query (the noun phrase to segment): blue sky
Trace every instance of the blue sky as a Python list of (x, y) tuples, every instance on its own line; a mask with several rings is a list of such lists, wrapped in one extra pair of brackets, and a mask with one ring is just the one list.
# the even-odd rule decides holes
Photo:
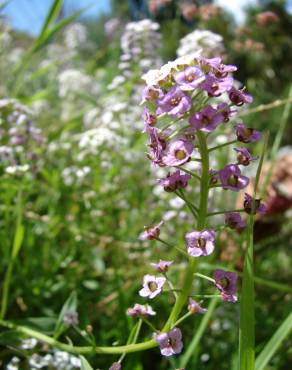
[[(42, 24), (50, 6), (53, 0), (10, 0), (3, 13), (7, 16), (12, 27), (16, 29), (25, 31), (37, 36)], [(64, 0), (65, 8), (65, 12), (67, 9), (76, 10), (91, 5), (90, 9), (84, 14), (87, 16), (95, 16), (99, 14), (109, 12), (110, 10), (110, 0)], [(234, 15), (238, 22), (242, 22), (244, 19), (244, 7), (250, 4), (256, 3), (257, 0), (215, 0), (216, 3), (231, 11)], [(288, 0), (288, 8), (292, 13), (292, 0)], [(120, 0), (124, 2), (128, 0)]]
[[(16, 29), (28, 32), (34, 35), (38, 34), (49, 8), (53, 1), (54, 0), (10, 0), (3, 12), (8, 19), (11, 26)], [(108, 12), (110, 9), (110, 0), (64, 0), (65, 12), (68, 8), (75, 10), (88, 6), (91, 8), (83, 15), (90, 16), (95, 16), (99, 14)]]

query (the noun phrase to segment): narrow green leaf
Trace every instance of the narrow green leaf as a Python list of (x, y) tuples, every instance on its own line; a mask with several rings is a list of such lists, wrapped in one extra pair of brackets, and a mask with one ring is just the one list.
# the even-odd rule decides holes
[(94, 370), (84, 356), (79, 356), (79, 357), (81, 361), (81, 370)]
[[(254, 370), (255, 354), (255, 325), (254, 308), (255, 306), (254, 301), (255, 297), (254, 290), (254, 262), (253, 262), (254, 246), (253, 239), (254, 223), (255, 216), (251, 214), (247, 231), (247, 251), (245, 257), (244, 263), (242, 287), (240, 305), (240, 318), (239, 341), (239, 370)], [(266, 135), (259, 163), (256, 175), (253, 196), (256, 197), (261, 171), (266, 150), (268, 141), (268, 135)]]
[(210, 302), (207, 312), (203, 316), (197, 331), (183, 356), (181, 357), (180, 366), (182, 368), (186, 367), (186, 366), (194, 353), (197, 346), (206, 329), (218, 302), (219, 301), (217, 297), (214, 297)]
[(32, 54), (39, 50), (49, 42), (49, 41), (54, 35), (57, 32), (77, 19), (88, 7), (86, 7), (73, 13), (72, 15), (65, 18), (64, 18), (57, 23), (49, 29), (46, 32), (43, 36), (38, 38), (35, 43), (32, 50)]
[(292, 311), (283, 322), (262, 350), (260, 354), (257, 357), (255, 363), (255, 370), (264, 370), (266, 366), (281, 344), (287, 336), (288, 336), (292, 329)]
[(63, 4), (63, 0), (55, 0), (52, 5), (47, 16), (43, 25), (39, 36), (38, 39), (40, 39), (44, 38), (48, 31), (51, 25), (59, 15)]
[(59, 337), (66, 327), (64, 323), (64, 317), (67, 312), (77, 311), (77, 295), (75, 291), (73, 291), (64, 304), (59, 315), (56, 325), (54, 333), (54, 338), (56, 339)]

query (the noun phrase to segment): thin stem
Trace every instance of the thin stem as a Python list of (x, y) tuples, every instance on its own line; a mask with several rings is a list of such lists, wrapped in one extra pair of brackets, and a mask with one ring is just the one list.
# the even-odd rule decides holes
[(177, 326), (186, 319), (192, 315), (193, 315), (192, 312), (188, 311), (190, 312), (188, 312), (175, 322), (174, 326)]
[(271, 103), (265, 104), (260, 105), (255, 108), (244, 111), (238, 113), (236, 117), (240, 117), (248, 115), (254, 113), (262, 112), (263, 111), (273, 109), (278, 107), (282, 105), (292, 103), (292, 97), (289, 96), (289, 98), (281, 100), (277, 100)]
[(207, 276), (200, 273), (196, 273), (193, 275), (200, 277), (204, 279), (213, 282), (211, 283), (215, 283), (215, 280)]
[(177, 166), (173, 166), (178, 169), (179, 169), (195, 178), (199, 180), (201, 179), (200, 176), (199, 176), (195, 173), (191, 171), (184, 168), (185, 167)]
[(222, 296), (217, 294), (215, 295), (200, 295), (194, 294), (196, 295), (190, 295), (190, 297), (206, 298), (209, 298), (220, 297)]
[(182, 254), (187, 257), (189, 257), (189, 256), (185, 251), (180, 248), (170, 244), (171, 243), (169, 243), (165, 241), (160, 238), (156, 238), (156, 240), (160, 241), (162, 243), (171, 248), (173, 248), (180, 252)]
[(238, 212), (245, 212), (245, 209), (234, 209), (236, 210), (220, 211), (207, 213), (209, 214), (207, 215), (208, 217), (212, 216), (217, 215), (228, 213), (236, 212), (240, 213)]
[(169, 279), (166, 273), (162, 274), (164, 275), (170, 288), (170, 289), (172, 292), (175, 298), (175, 300), (177, 300), (177, 296), (178, 297), (175, 289), (172, 283)]
[[(136, 343), (141, 329), (142, 323), (142, 319), (139, 319), (137, 323), (134, 327), (132, 331), (131, 331), (128, 339), (127, 344), (131, 344), (130, 343), (134, 344)], [(126, 352), (124, 352), (119, 359), (118, 362), (121, 363), (126, 355)]]
[(142, 319), (154, 332), (158, 332), (159, 330), (155, 328), (153, 324), (147, 319), (143, 317)]
[(208, 149), (209, 152), (222, 148), (226, 146), (234, 144), (238, 142), (237, 139), (235, 140), (233, 140), (219, 145)]
[(197, 209), (192, 203), (187, 200), (183, 194), (183, 193), (176, 191), (175, 192), (179, 198), (180, 198), (184, 201), (191, 212), (196, 219), (197, 217)]

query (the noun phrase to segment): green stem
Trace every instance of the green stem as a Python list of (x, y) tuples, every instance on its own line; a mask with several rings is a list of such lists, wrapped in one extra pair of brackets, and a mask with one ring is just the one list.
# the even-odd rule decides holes
[(215, 281), (215, 280), (207, 276), (200, 273), (196, 273), (193, 275), (200, 277), (204, 279), (212, 282), (213, 284)]
[(130, 344), (121, 346), (111, 347), (102, 347), (82, 346), (84, 347), (77, 346), (73, 346), (69, 344), (62, 343), (50, 337), (35, 330), (25, 327), (16, 325), (8, 321), (0, 320), (0, 325), (9, 329), (18, 331), (18, 332), (37, 339), (42, 342), (70, 353), (81, 354), (89, 354), (93, 352), (97, 353), (106, 354), (116, 354), (131, 353), (150, 349), (156, 347), (157, 345), (156, 341), (152, 340), (149, 340), (145, 342), (136, 344)]
[(201, 180), (200, 176), (199, 176), (193, 172), (189, 170), (184, 168), (185, 167), (178, 166), (176, 166), (174, 167), (190, 175), (198, 180)]
[(193, 315), (193, 313), (189, 311), (190, 312), (188, 312), (175, 322), (174, 326), (177, 326), (186, 319), (192, 315)]
[(176, 191), (175, 192), (179, 198), (181, 198), (185, 203), (195, 218), (197, 218), (197, 209), (192, 203), (188, 201), (182, 192), (179, 192), (178, 190)]
[[(203, 230), (206, 225), (207, 218), (209, 183), (209, 155), (207, 145), (206, 138), (203, 132), (199, 131), (198, 130), (197, 135), (199, 152), (200, 152), (202, 163), (202, 167), (200, 183), (200, 202), (198, 214), (197, 225), (197, 230)], [(168, 331), (174, 324), (177, 320), (181, 311), (187, 300), (192, 286), (193, 280), (193, 276), (196, 268), (197, 262), (196, 258), (189, 257), (189, 263), (184, 280), (182, 290), (178, 297), (171, 313), (162, 331)]]
[(183, 250), (178, 247), (175, 246), (159, 238), (156, 238), (156, 240), (160, 241), (162, 243), (171, 248), (173, 248), (180, 252), (182, 254), (187, 257), (189, 257), (187, 253)]
[(208, 213), (208, 217), (211, 216), (223, 214), (227, 213), (238, 212), (245, 212), (245, 209), (234, 209), (236, 210), (222, 211), (212, 212)]
[(232, 141), (221, 144), (217, 146), (213, 147), (207, 150), (210, 152), (221, 148), (222, 148), (226, 146), (234, 144), (238, 142), (237, 140), (232, 140)]

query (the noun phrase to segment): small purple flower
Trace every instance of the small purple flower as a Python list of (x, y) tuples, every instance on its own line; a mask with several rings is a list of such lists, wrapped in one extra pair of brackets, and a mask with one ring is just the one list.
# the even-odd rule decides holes
[(244, 104), (248, 104), (252, 103), (253, 100), (252, 96), (246, 93), (245, 93), (243, 89), (239, 90), (238, 90), (233, 87), (232, 88), (229, 92), (229, 98), (231, 101), (233, 103), (238, 106), (240, 106)]
[(153, 227), (145, 227), (145, 231), (140, 235), (140, 240), (144, 240), (148, 239), (149, 240), (153, 240), (158, 238), (160, 234), (160, 228), (163, 223), (163, 221), (161, 221), (161, 222)]
[(187, 250), (189, 255), (194, 257), (205, 256), (209, 255), (214, 251), (214, 247), (215, 233), (213, 230), (204, 230), (202, 231), (193, 231), (189, 233), (186, 234)]
[(142, 103), (144, 103), (146, 101), (155, 101), (162, 95), (162, 91), (160, 89), (153, 86), (146, 86), (143, 91), (142, 96)]
[(228, 92), (232, 87), (233, 83), (233, 78), (231, 77), (227, 77), (223, 79), (218, 79), (215, 77), (211, 75), (207, 75), (205, 80), (200, 86), (201, 88), (207, 92), (210, 97), (217, 97), (224, 93), (224, 92)]
[(208, 59), (204, 58), (200, 58), (199, 62), (202, 67), (206, 72), (210, 72), (214, 74), (216, 78), (223, 78), (227, 76), (228, 74), (233, 72), (237, 70), (237, 67), (233, 65), (226, 65), (222, 63), (222, 60), (219, 56), (215, 58)]
[(162, 289), (166, 281), (166, 278), (162, 277), (156, 277), (152, 275), (145, 275), (143, 279), (143, 288), (139, 291), (139, 295), (143, 297), (148, 297), (152, 299), (162, 292)]
[(233, 116), (236, 112), (236, 110), (231, 110), (230, 106), (226, 103), (222, 102), (224, 103), (220, 103), (217, 107), (217, 112), (223, 115), (224, 121), (224, 122), (228, 122), (231, 116)]
[(258, 159), (258, 157), (253, 157), (248, 150), (249, 149), (243, 148), (235, 148), (233, 149), (237, 152), (237, 156), (238, 164), (245, 166), (247, 166), (251, 163), (250, 162)]
[(188, 310), (193, 314), (198, 314), (196, 313), (202, 314), (206, 312), (208, 310), (206, 309), (201, 307), (199, 303), (198, 303), (194, 300), (191, 298), (189, 300)]
[(135, 304), (133, 308), (128, 308), (126, 314), (127, 312), (127, 315), (135, 318), (136, 317), (145, 317), (152, 316), (156, 315), (156, 313), (152, 308), (150, 305), (145, 305)]
[(209, 173), (210, 177), (210, 184), (213, 185), (217, 184), (219, 180), (219, 172), (215, 170), (211, 169), (210, 169)]
[(149, 135), (150, 139), (149, 148), (150, 146), (150, 154), (148, 155), (151, 160), (156, 164), (161, 164), (161, 160), (163, 152), (166, 147), (166, 141), (164, 136), (160, 133), (158, 131), (155, 127), (147, 126), (147, 131)]
[(223, 187), (223, 189), (227, 190), (227, 189), (238, 192), (240, 190), (246, 187), (249, 183), (249, 178), (245, 176), (242, 176), (241, 173), (240, 168), (235, 164), (228, 164), (230, 165), (226, 165), (223, 169), (219, 171), (219, 177)]
[(266, 207), (263, 203), (262, 204), (260, 199), (255, 199), (247, 193), (245, 193), (244, 200), (244, 208), (246, 213), (251, 214), (257, 214), (255, 213), (264, 214), (266, 213)]
[(156, 270), (157, 271), (161, 273), (166, 273), (171, 265), (173, 264), (173, 261), (169, 261), (161, 260), (157, 263), (151, 263), (151, 264)]
[(225, 224), (231, 228), (232, 229), (234, 229), (240, 232), (241, 231), (246, 227), (246, 222), (242, 219), (240, 214), (235, 212), (229, 212), (225, 214)]
[(252, 128), (248, 128), (243, 124), (240, 123), (235, 126), (236, 130), (237, 140), (244, 143), (256, 142), (260, 140), (261, 138), (261, 133)]
[(118, 362), (114, 362), (116, 363), (113, 363), (109, 369), (110, 370), (121, 370), (122, 368), (120, 363)]
[(151, 133), (151, 129), (157, 122), (157, 116), (149, 111), (147, 107), (144, 107), (143, 116), (144, 124), (144, 128), (143, 132)]
[(160, 347), (161, 354), (168, 357), (173, 355), (178, 354), (182, 351), (183, 346), (182, 339), (182, 334), (180, 329), (178, 328), (173, 328), (172, 330), (167, 333), (162, 333), (155, 336), (155, 339), (158, 343)]
[(179, 139), (178, 140), (172, 141), (167, 147), (165, 151), (166, 153), (162, 158), (163, 165), (164, 164), (168, 166), (178, 166), (183, 164), (187, 162), (190, 158), (194, 148), (194, 145), (190, 142), (185, 140)]
[(75, 311), (67, 311), (64, 316), (63, 321), (66, 325), (70, 326), (74, 326), (79, 324), (78, 313)]
[(205, 132), (210, 132), (214, 130), (218, 125), (224, 121), (224, 117), (222, 113), (218, 113), (218, 111), (208, 104), (206, 107), (204, 107), (202, 111), (196, 113), (189, 118), (189, 123), (195, 128)]
[(215, 285), (219, 290), (221, 292), (221, 296), (224, 301), (233, 302), (233, 303), (237, 301), (236, 293), (237, 289), (237, 274), (233, 272), (224, 271), (224, 270), (219, 269), (214, 271), (214, 275), (213, 276), (215, 280)]
[(187, 186), (188, 182), (191, 178), (191, 175), (187, 174), (183, 174), (178, 170), (172, 174), (168, 174), (165, 178), (159, 180), (159, 184), (163, 186), (165, 191), (169, 192), (173, 192), (177, 190), (178, 189), (184, 188)]
[(178, 86), (174, 86), (163, 96), (158, 100), (157, 105), (158, 105), (157, 114), (167, 113), (175, 118), (182, 116), (186, 112), (190, 110), (192, 103), (191, 98), (182, 91)]
[(177, 73), (174, 78), (178, 85), (180, 85), (181, 90), (188, 91), (195, 90), (202, 81), (203, 72), (197, 67), (191, 66), (189, 66), (184, 70)]

